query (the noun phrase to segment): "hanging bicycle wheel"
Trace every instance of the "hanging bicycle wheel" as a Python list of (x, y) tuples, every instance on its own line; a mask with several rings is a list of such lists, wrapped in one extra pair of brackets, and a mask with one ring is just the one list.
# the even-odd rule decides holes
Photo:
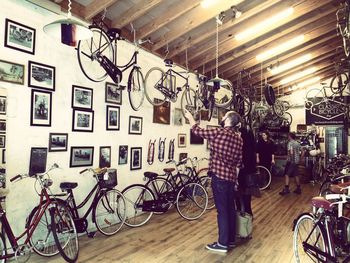
[(92, 38), (84, 40), (79, 41), (77, 50), (79, 66), (86, 77), (92, 81), (96, 82), (100, 82), (105, 80), (108, 75), (104, 69), (99, 63), (97, 53), (100, 56), (106, 56), (113, 64), (115, 63), (113, 43), (110, 40), (107, 34), (100, 28), (96, 27), (92, 27), (91, 30), (93, 34)]
[(245, 117), (249, 116), (250, 113), (252, 108), (252, 104), (251, 100), (248, 99), (243, 97), (239, 97), (241, 98), (237, 99), (236, 111), (243, 117)]
[(285, 110), (284, 103), (282, 101), (276, 100), (274, 105), (272, 107), (273, 111), (277, 116), (282, 117), (284, 114)]
[(332, 79), (330, 83), (330, 86), (332, 93), (337, 94), (341, 94), (344, 90), (346, 87), (350, 85), (349, 82), (347, 74), (343, 73), (339, 73), (341, 74), (336, 74)]
[(147, 73), (145, 77), (145, 94), (147, 99), (152, 105), (157, 106), (161, 105), (165, 102), (167, 98), (164, 94), (164, 90), (170, 89), (170, 84), (166, 77), (165, 73), (162, 69), (157, 67), (152, 67)]
[(284, 112), (284, 114), (281, 118), (281, 126), (289, 126), (291, 125), (293, 120), (292, 115), (288, 112)]
[(138, 67), (133, 67), (129, 75), (128, 82), (128, 95), (131, 108), (136, 111), (140, 109), (140, 108), (143, 103), (145, 95), (145, 89), (144, 78), (140, 68)]
[(202, 108), (200, 105), (201, 104), (197, 96), (197, 94), (192, 88), (188, 88), (184, 90), (181, 97), (181, 108), (183, 116), (185, 117), (185, 110), (187, 110), (191, 112), (194, 116), (197, 114), (199, 114), (199, 109)]
[(220, 86), (219, 90), (214, 93), (215, 102), (215, 106), (224, 108), (231, 104), (233, 97), (234, 93), (233, 91), (232, 84), (226, 80), (227, 84)]
[(269, 170), (266, 167), (259, 165), (256, 167), (256, 171), (258, 180), (259, 189), (262, 190), (264, 190), (269, 187), (269, 186), (271, 183), (271, 174)]

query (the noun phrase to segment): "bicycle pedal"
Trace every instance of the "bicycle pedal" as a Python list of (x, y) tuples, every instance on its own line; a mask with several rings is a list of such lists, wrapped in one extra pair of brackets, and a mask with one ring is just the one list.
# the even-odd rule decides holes
[(96, 234), (96, 231), (92, 232), (87, 232), (87, 236), (90, 238), (94, 238)]

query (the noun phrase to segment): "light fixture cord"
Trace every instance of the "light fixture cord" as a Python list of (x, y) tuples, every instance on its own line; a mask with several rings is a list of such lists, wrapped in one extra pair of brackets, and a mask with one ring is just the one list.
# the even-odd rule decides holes
[(187, 74), (189, 72), (188, 61), (188, 50), (186, 46), (185, 55), (186, 62), (186, 66)]
[(219, 19), (217, 16), (216, 25), (216, 77), (218, 77), (218, 61), (219, 51), (218, 47), (219, 37), (219, 24), (218, 19)]
[(69, 0), (68, 7), (68, 18), (71, 18), (71, 4), (72, 6), (71, 0)]

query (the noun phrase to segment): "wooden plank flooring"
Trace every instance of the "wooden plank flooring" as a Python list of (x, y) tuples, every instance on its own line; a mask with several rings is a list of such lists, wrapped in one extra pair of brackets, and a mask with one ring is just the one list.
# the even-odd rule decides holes
[[(273, 178), (274, 183), (270, 189), (263, 192), (261, 198), (254, 198), (253, 202), (254, 222), (253, 238), (243, 243), (225, 255), (207, 251), (205, 245), (217, 240), (216, 210), (205, 213), (198, 221), (186, 221), (174, 210), (170, 211), (163, 215), (154, 215), (146, 225), (139, 228), (133, 228), (123, 227), (122, 231), (111, 237), (105, 237), (98, 233), (95, 238), (91, 239), (84, 236), (80, 238), (80, 249), (78, 262), (90, 263), (95, 262), (148, 263), (146, 262), (163, 263), (183, 262), (190, 263), (248, 262), (257, 263), (294, 263), (292, 245), (292, 221), (299, 213), (310, 210), (310, 200), (318, 191), (318, 186), (302, 185), (303, 195), (290, 194), (282, 198), (278, 193), (283, 186), (283, 178)], [(44, 258), (33, 253), (28, 262), (42, 263), (46, 262), (51, 263), (65, 262), (58, 256), (51, 258)]]

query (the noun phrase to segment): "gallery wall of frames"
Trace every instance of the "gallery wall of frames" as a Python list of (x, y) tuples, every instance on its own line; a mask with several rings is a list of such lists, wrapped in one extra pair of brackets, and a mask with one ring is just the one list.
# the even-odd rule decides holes
[[(17, 174), (41, 172), (55, 163), (61, 167), (49, 173), (54, 182), (51, 191), (60, 193), (59, 182), (70, 181), (79, 183), (76, 197), (78, 201), (89, 191), (94, 183), (94, 178), (88, 174), (80, 175), (79, 171), (92, 167), (111, 167), (117, 169), (118, 179), (117, 188), (121, 190), (133, 183), (143, 183), (143, 172), (150, 171), (161, 173), (163, 168), (170, 167), (166, 163), (169, 157), (178, 160), (186, 155), (190, 157), (208, 157), (207, 142), (199, 140), (190, 134), (190, 127), (181, 115), (180, 99), (175, 103), (169, 103), (159, 107), (154, 107), (146, 100), (137, 112), (130, 107), (126, 91), (118, 91), (111, 79), (101, 82), (92, 82), (85, 77), (79, 67), (76, 51), (73, 47), (63, 45), (46, 35), (42, 29), (44, 25), (58, 19), (57, 15), (21, 0), (2, 0), (0, 14), (0, 86), (8, 94), (4, 99), (0, 93), (0, 157), (5, 163), (5, 143), (6, 145), (6, 183), (10, 191), (6, 204), (8, 215), (11, 222), (20, 229), (23, 225), (26, 217), (37, 201), (37, 195), (34, 189), (34, 180), (30, 178), (11, 184), (8, 180)], [(141, 50), (137, 61), (144, 75), (153, 66), (164, 68), (163, 59)], [(134, 46), (125, 42), (119, 42), (118, 64), (126, 64), (134, 51)], [(154, 142), (154, 158), (150, 161), (148, 149)], [(217, 116), (210, 123), (203, 120), (203, 125), (218, 125)], [(1, 115), (2, 103), (6, 103), (6, 115)], [(159, 155), (159, 148), (164, 148), (163, 156)], [(195, 86), (195, 75), (189, 81)], [(126, 85), (127, 77), (123, 77), (122, 84)], [(6, 129), (6, 136), (1, 133), (1, 129)]]

